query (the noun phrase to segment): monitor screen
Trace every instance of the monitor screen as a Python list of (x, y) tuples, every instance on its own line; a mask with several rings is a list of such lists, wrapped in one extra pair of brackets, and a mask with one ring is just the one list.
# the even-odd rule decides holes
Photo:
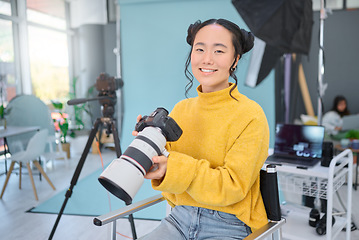
[(303, 125), (281, 124), (276, 124), (276, 134), (274, 152), (276, 154), (297, 157), (309, 158), (322, 158), (322, 148), (324, 137), (324, 127), (322, 126)]

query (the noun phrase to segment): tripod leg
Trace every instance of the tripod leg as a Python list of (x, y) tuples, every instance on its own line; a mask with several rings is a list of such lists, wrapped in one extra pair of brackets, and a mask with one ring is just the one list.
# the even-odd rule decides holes
[[(137, 235), (134, 222), (133, 214), (130, 214), (128, 219), (129, 219), (130, 224), (133, 237), (133, 239), (137, 239)], [(126, 202), (126, 205), (130, 205), (132, 203), (128, 204)]]
[(103, 130), (103, 126), (100, 126), (98, 130), (98, 140), (97, 138), (98, 142), (100, 151), (102, 150), (103, 144), (101, 141)]
[(115, 146), (116, 153), (118, 158), (122, 155), (121, 147), (120, 146), (118, 133), (116, 128), (116, 124), (115, 120), (112, 120), (111, 123), (111, 130), (113, 135)]
[(98, 130), (99, 124), (101, 123), (101, 119), (99, 117), (95, 122), (91, 131), (85, 147), (80, 159), (73, 176), (72, 178), (70, 187), (68, 189), (65, 194), (65, 199), (58, 215), (48, 240), (52, 239), (55, 232), (58, 224), (65, 208), (68, 200), (71, 196), (72, 195), (72, 191), (77, 182), (83, 166), (91, 146), (95, 136)]
[[(116, 127), (116, 123), (113, 119), (111, 122), (111, 129), (113, 134), (115, 146), (117, 157), (119, 157), (122, 155), (121, 148), (120, 146), (118, 133)], [(129, 220), (131, 227), (133, 238), (133, 239), (137, 239), (137, 235), (135, 227), (133, 215), (131, 213), (129, 216)], [(130, 203), (126, 203), (126, 205), (132, 204)]]

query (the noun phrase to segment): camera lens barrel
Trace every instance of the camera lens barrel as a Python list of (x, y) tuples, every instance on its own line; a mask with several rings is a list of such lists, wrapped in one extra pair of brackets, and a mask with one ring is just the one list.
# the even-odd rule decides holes
[(320, 214), (319, 210), (318, 210), (314, 208), (313, 208), (310, 213), (309, 220), (309, 225), (313, 227), (316, 227), (317, 226), (317, 222), (318, 222), (320, 218)]
[(119, 159), (115, 159), (111, 163), (103, 172), (98, 179), (101, 184), (110, 192), (127, 203), (131, 203), (133, 198), (140, 188), (144, 180), (144, 176), (150, 169), (153, 164), (152, 159), (155, 156), (161, 155), (165, 150), (166, 139), (159, 128), (153, 127), (146, 127), (139, 133)]
[(119, 159), (114, 159), (111, 163), (100, 176), (98, 179), (101, 184), (110, 192), (115, 196), (127, 203), (125, 204), (130, 204), (133, 198), (143, 183), (144, 179), (143, 174), (130, 162)]
[[(325, 213), (322, 218), (317, 222), (316, 231), (319, 235), (325, 235), (326, 233), (326, 226), (327, 216)], [(335, 219), (332, 215), (332, 227), (335, 223)]]
[(141, 171), (145, 175), (149, 170), (153, 164), (152, 159), (155, 156), (161, 155), (164, 149), (165, 143), (166, 145), (166, 140), (162, 133), (160, 129), (153, 127), (147, 127), (140, 132), (137, 136), (132, 142), (120, 158), (129, 161)]

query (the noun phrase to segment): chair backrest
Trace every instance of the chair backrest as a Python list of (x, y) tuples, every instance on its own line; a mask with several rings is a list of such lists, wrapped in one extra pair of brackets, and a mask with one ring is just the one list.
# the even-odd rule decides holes
[[(40, 129), (48, 129), (48, 135), (54, 135), (54, 127), (50, 111), (46, 104), (34, 95), (18, 95), (10, 101), (6, 109), (6, 114), (7, 124), (10, 126), (39, 126)], [(16, 145), (14, 146), (15, 143), (21, 142), (24, 147), (24, 149), (29, 140), (35, 133), (28, 133), (17, 136), (14, 136), (7, 138), (7, 142), (12, 155), (18, 151)]]
[(35, 135), (30, 139), (26, 148), (26, 158), (30, 160), (36, 159), (37, 158), (43, 153), (44, 153), (48, 135), (48, 129), (43, 129), (35, 133)]
[(279, 197), (278, 188), (277, 174), (275, 165), (267, 165), (265, 170), (262, 169), (260, 172), (260, 187), (263, 200), (267, 214), (268, 219), (274, 221), (280, 221), (281, 219), (281, 213)]

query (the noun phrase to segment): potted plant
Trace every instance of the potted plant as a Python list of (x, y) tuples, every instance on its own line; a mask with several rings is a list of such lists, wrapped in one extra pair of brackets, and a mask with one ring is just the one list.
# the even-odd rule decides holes
[[(91, 113), (88, 105), (87, 102), (81, 104), (75, 105), (72, 106), (73, 110), (73, 112), (71, 115), (70, 123), (71, 127), (71, 137), (75, 137), (75, 133), (74, 130), (81, 130), (85, 128), (84, 115), (84, 113), (88, 114), (91, 118)], [(77, 99), (77, 83), (79, 78), (78, 77), (74, 77), (72, 83), (72, 91), (69, 92), (69, 98), (72, 99)], [(88, 90), (87, 94), (87, 98), (93, 91), (95, 86), (91, 86)]]
[(359, 131), (357, 130), (350, 130), (345, 134), (345, 138), (349, 139), (350, 141), (350, 147), (354, 149), (359, 149)]
[(359, 139), (359, 131), (357, 130), (350, 130), (345, 134), (345, 138), (351, 139), (351, 140), (355, 139)]
[(60, 141), (62, 145), (63, 150), (67, 153), (67, 157), (70, 158), (70, 144), (67, 140), (67, 136), (69, 128), (68, 119), (68, 114), (62, 112), (63, 106), (64, 105), (60, 102), (51, 100), (52, 104), (55, 110), (55, 111), (51, 113), (51, 116), (53, 120), (55, 128), (55, 130), (59, 135), (60, 133)]

